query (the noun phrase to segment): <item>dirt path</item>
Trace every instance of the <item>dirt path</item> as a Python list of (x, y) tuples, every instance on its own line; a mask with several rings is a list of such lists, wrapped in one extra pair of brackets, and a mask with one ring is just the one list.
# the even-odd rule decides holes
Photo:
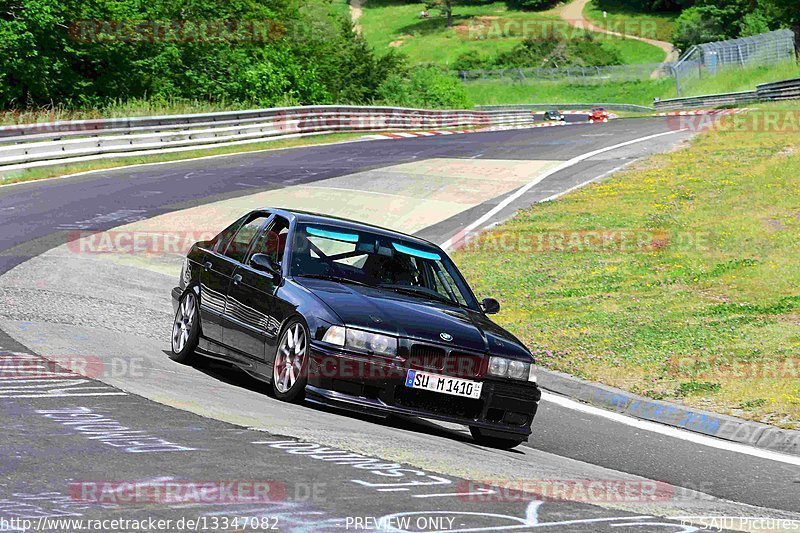
[(583, 13), (585, 6), (592, 0), (576, 0), (564, 5), (559, 11), (560, 17), (573, 26), (588, 30), (622, 37), (626, 37), (648, 43), (662, 49), (667, 55), (665, 61), (677, 61), (679, 54), (672, 43), (631, 35), (623, 35), (592, 24), (589, 20), (584, 17)]
[(361, 33), (361, 27), (358, 21), (363, 13), (363, 6), (366, 0), (350, 0), (350, 12), (352, 21), (354, 25), (354, 29), (357, 33)]

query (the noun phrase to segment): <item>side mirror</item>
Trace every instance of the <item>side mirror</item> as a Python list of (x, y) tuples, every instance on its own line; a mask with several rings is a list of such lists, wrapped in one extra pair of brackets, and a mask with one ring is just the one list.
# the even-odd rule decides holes
[(251, 266), (255, 269), (272, 275), (274, 280), (278, 280), (281, 275), (281, 269), (279, 265), (273, 261), (268, 254), (255, 254), (251, 257), (250, 262)]
[(485, 314), (497, 314), (500, 310), (500, 304), (496, 299), (492, 298), (487, 298), (482, 300), (481, 305), (482, 308)]

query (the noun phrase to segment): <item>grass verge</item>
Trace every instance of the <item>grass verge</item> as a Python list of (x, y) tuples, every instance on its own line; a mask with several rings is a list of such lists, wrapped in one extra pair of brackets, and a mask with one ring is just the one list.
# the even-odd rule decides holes
[[(625, 103), (652, 106), (654, 97), (665, 99), (676, 97), (676, 84), (673, 78), (661, 78), (627, 82), (612, 82), (597, 84), (587, 84), (564, 82), (517, 83), (497, 80), (465, 83), (465, 87), (468, 97), (474, 105), (529, 103), (590, 103), (594, 102), (615, 103)], [(681, 97), (711, 94), (754, 90), (757, 84), (800, 77), (800, 63), (792, 61), (776, 65), (724, 70), (713, 76), (681, 81)]]
[[(800, 77), (800, 63), (792, 60), (778, 65), (758, 66), (754, 67), (725, 69), (713, 76), (706, 76), (701, 78), (683, 82), (681, 86), (682, 96), (694, 96), (732, 92), (749, 91), (754, 90), (757, 84), (789, 79)], [(674, 97), (674, 91), (668, 93), (664, 98)]]
[(36, 180), (96, 170), (111, 169), (123, 166), (174, 161), (210, 156), (227, 154), (244, 153), (262, 150), (318, 145), (344, 141), (380, 132), (359, 132), (355, 133), (339, 133), (319, 135), (230, 146), (221, 146), (217, 148), (140, 156), (97, 160), (66, 164), (55, 166), (16, 171), (7, 175), (0, 177), (0, 185)]
[[(510, 49), (522, 41), (524, 28), (545, 28), (552, 32), (576, 35), (582, 31), (568, 28), (555, 12), (532, 12), (509, 10), (504, 2), (495, 2), (461, 5), (454, 7), (454, 26), (447, 28), (445, 19), (432, 10), (430, 18), (420, 20), (419, 15), (422, 4), (402, 3), (392, 0), (369, 0), (364, 6), (362, 17), (359, 21), (364, 36), (377, 51), (386, 51), (393, 48), (407, 55), (411, 63), (432, 63), (442, 65), (451, 64), (461, 54), (474, 49), (484, 56), (491, 56)], [(639, 41), (594, 33), (599, 46), (617, 49), (624, 63), (656, 63), (664, 60), (666, 54), (657, 47)], [(542, 33), (542, 29), (533, 31), (537, 34)]]
[(532, 103), (623, 103), (652, 106), (654, 97), (662, 95), (675, 85), (672, 79), (660, 79), (628, 82), (597, 84), (575, 84), (563, 82), (544, 82), (529, 84), (510, 83), (497, 81), (473, 82), (465, 84), (468, 97), (473, 104), (478, 105)]
[(800, 428), (800, 181), (800, 105), (764, 105), (749, 114), (726, 118), (728, 129), (704, 132), (682, 150), (650, 157), (600, 183), (593, 184), (553, 202), (532, 206), (455, 254), (455, 259), (479, 294), (501, 296), (503, 307), (498, 319), (535, 351), (540, 365), (655, 398), (669, 400), (789, 428)]

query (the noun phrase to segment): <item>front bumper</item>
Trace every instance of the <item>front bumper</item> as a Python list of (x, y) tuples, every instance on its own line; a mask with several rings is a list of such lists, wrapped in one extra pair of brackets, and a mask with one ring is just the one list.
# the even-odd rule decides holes
[(536, 413), (541, 395), (539, 388), (533, 383), (481, 378), (469, 378), (483, 383), (480, 399), (465, 398), (405, 387), (405, 376), (408, 368), (396, 360), (374, 356), (363, 356), (337, 350), (312, 341), (307, 390), (309, 400), (372, 414), (383, 415), (395, 414), (426, 418), (481, 428), (495, 434), (524, 437), (531, 435), (531, 424)]

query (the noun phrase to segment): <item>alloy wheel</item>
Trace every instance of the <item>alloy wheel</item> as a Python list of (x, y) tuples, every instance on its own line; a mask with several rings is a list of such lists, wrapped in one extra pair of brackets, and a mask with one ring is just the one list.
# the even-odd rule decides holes
[(177, 354), (183, 350), (187, 343), (194, 323), (196, 310), (194, 293), (188, 292), (181, 302), (177, 311), (173, 325), (172, 340), (172, 351)]
[(289, 327), (284, 334), (279, 347), (274, 366), (274, 372), (273, 377), (276, 389), (282, 393), (288, 392), (300, 378), (307, 354), (307, 340), (305, 331), (303, 327), (300, 323), (295, 323)]

